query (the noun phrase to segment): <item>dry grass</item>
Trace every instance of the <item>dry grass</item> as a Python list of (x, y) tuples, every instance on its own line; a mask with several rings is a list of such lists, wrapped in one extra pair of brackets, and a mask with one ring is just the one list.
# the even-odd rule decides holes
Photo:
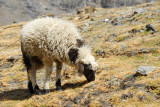
[[(99, 65), (99, 70), (97, 71), (96, 80), (88, 84), (84, 76), (80, 76), (75, 72), (73, 68), (66, 66), (62, 74), (62, 85), (64, 89), (60, 92), (55, 90), (55, 71), (51, 76), (52, 81), (50, 85), (51, 89), (51, 93), (44, 95), (30, 95), (27, 89), (27, 77), (25, 69), (21, 59), (20, 42), (20, 30), (25, 23), (16, 24), (5, 26), (0, 28), (0, 77), (0, 99), (0, 106), (3, 107), (9, 106), (7, 107), (28, 107), (39, 106), (43, 107), (50, 106), (88, 106), (86, 105), (95, 106), (99, 106), (111, 105), (119, 107), (142, 107), (140, 106), (149, 107), (156, 107), (160, 106), (160, 102), (159, 98), (160, 92), (160, 67), (160, 59), (159, 44), (160, 38), (159, 34), (160, 30), (159, 22), (159, 14), (155, 12), (158, 8), (160, 3), (159, 2), (155, 3), (149, 3), (136, 6), (132, 7), (123, 7), (118, 9), (105, 9), (97, 8), (95, 13), (83, 14), (81, 15), (63, 16), (64, 19), (68, 19), (76, 24), (86, 41), (92, 48), (93, 56), (94, 54)], [(133, 80), (131, 79), (135, 72), (139, 66), (155, 66), (156, 70), (152, 73), (147, 76), (138, 77)], [(133, 13), (136, 8), (144, 8), (142, 7), (149, 9), (144, 15), (138, 14), (134, 16), (135, 20), (133, 25), (128, 19), (131, 13)], [(132, 51), (139, 50), (143, 48), (153, 48), (157, 50), (154, 52), (150, 52), (146, 54), (140, 54), (129, 56), (125, 53)], [(118, 17), (122, 17), (123, 15), (127, 18), (121, 21), (123, 25), (114, 26), (110, 23), (106, 23), (101, 21), (107, 18), (111, 20)], [(156, 27), (158, 31), (157, 33), (152, 33), (147, 31), (139, 32), (149, 23)], [(43, 85), (44, 73), (43, 71), (38, 71), (38, 78), (40, 89)], [(7, 60), (15, 55), (19, 55), (20, 59), (13, 64)], [(96, 54), (95, 51), (104, 51), (106, 54), (103, 59), (102, 56)], [(1, 67), (5, 65), (11, 64), (12, 66), (4, 69)], [(152, 19), (146, 19), (147, 14), (152, 14)], [(135, 85), (138, 85), (143, 83), (142, 87), (135, 88)], [(128, 86), (125, 90), (122, 88), (121, 84)], [(83, 28), (87, 26), (88, 30), (83, 32)], [(124, 50), (121, 48), (122, 44), (126, 46)], [(133, 30), (138, 31), (135, 33), (129, 32)], [(76, 17), (81, 17), (81, 19), (77, 21)], [(116, 36), (112, 38), (111, 37), (112, 34), (116, 34)], [(127, 95), (127, 97), (123, 96)], [(88, 23), (89, 25), (85, 24)]]

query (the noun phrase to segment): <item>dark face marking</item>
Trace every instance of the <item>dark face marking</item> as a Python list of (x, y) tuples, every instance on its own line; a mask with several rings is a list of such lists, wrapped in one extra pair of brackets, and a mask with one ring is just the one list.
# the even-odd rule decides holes
[(34, 92), (32, 85), (32, 82), (30, 80), (28, 83), (28, 88), (30, 92), (30, 94), (33, 94)]
[(92, 70), (92, 66), (89, 64), (84, 64), (84, 72), (83, 73), (88, 81), (90, 82), (95, 80), (95, 72), (96, 71)]
[(42, 62), (41, 58), (38, 57), (38, 56), (35, 56), (31, 57), (31, 60), (40, 66), (43, 66), (43, 62)]
[(76, 63), (75, 62), (78, 56), (78, 49), (74, 48), (71, 48), (68, 53), (69, 59), (72, 63)]
[(61, 90), (61, 79), (58, 79), (56, 82), (56, 90)]
[(77, 39), (77, 45), (76, 43), (77, 47), (81, 48), (79, 47), (82, 47), (85, 43), (85, 41), (80, 39)]

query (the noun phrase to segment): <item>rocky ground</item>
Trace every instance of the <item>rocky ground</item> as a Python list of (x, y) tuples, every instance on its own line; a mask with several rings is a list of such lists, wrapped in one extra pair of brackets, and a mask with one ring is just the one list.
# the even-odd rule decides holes
[[(160, 47), (159, 49), (160, 41), (160, 0), (159, 2), (155, 2), (143, 4), (131, 7), (127, 7), (107, 9), (87, 7), (87, 8), (78, 10), (76, 14), (63, 15), (62, 18), (70, 21), (76, 24), (80, 32), (83, 36), (88, 44), (92, 48), (92, 52), (96, 59), (99, 65), (99, 68), (97, 72), (95, 81), (88, 83), (84, 76), (80, 76), (74, 69), (64, 64), (62, 76), (62, 81), (63, 91), (55, 91), (55, 67), (51, 77), (51, 93), (44, 95), (30, 95), (27, 89), (27, 79), (26, 70), (22, 62), (22, 57), (20, 49), (20, 31), (23, 25), (27, 22), (0, 27), (0, 107), (13, 106), (23, 106), (27, 107), (38, 106), (65, 106), (69, 107), (74, 106), (89, 106), (124, 107), (128, 106), (137, 107), (145, 106), (146, 107), (156, 107), (160, 106)], [(37, 72), (39, 86), (42, 90), (44, 75), (44, 70)]]
[(0, 0), (0, 26), (3, 26), (9, 24), (22, 22), (31, 20), (36, 18), (39, 16), (50, 14), (50, 15), (58, 17), (65, 13), (68, 13), (73, 12), (77, 9), (86, 7), (87, 6), (101, 7), (106, 8), (117, 7), (126, 6), (130, 6), (138, 4), (143, 3), (154, 1), (157, 1), (155, 0), (114, 0), (114, 3), (113, 0), (39, 0), (38, 2), (35, 0)]

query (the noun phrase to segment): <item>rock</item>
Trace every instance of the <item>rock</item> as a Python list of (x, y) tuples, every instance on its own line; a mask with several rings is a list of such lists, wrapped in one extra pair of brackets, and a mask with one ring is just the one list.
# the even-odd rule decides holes
[(136, 18), (132, 17), (127, 19), (129, 20), (127, 21), (132, 21)]
[(112, 24), (116, 26), (117, 25), (121, 25), (121, 21), (120, 18), (114, 18), (109, 22)]
[(86, 12), (84, 13), (91, 13), (95, 12), (95, 8), (94, 8), (90, 6), (86, 7), (84, 11)]
[(155, 70), (155, 66), (140, 66), (136, 72), (136, 75), (139, 76), (139, 75), (142, 76), (146, 76)]
[(103, 35), (101, 34), (99, 34), (98, 37), (99, 38), (103, 37)]
[(86, 25), (88, 28), (89, 24), (90, 23), (85, 23), (85, 27)]
[(154, 48), (143, 48), (139, 50), (138, 49), (138, 53), (140, 54), (144, 53), (142, 54), (152, 53), (156, 52), (156, 49)]
[(108, 69), (106, 68), (108, 67), (104, 67), (100, 69), (103, 71)]
[(80, 17), (75, 17), (74, 20), (80, 20)]
[(152, 15), (147, 15), (147, 19), (153, 18), (152, 17)]
[(121, 46), (117, 48), (117, 52), (119, 49), (121, 51), (125, 51), (127, 47), (127, 45), (126, 44), (122, 44)]
[(19, 59), (22, 57), (19, 55), (13, 55), (15, 56), (10, 56), (12, 57), (7, 59), (9, 63), (10, 62), (13, 63), (19, 61)]
[(96, 86), (96, 84), (94, 83), (90, 84), (93, 86)]
[(147, 31), (150, 31), (157, 32), (157, 30), (153, 25), (149, 24), (147, 24), (146, 27)]
[(80, 14), (84, 12), (84, 10), (82, 9), (77, 9), (76, 12), (78, 14)]
[(131, 93), (127, 93), (129, 94), (122, 94), (121, 98), (122, 100), (126, 100), (128, 98), (133, 98), (133, 94)]
[(88, 32), (88, 27), (85, 27), (81, 30), (84, 32)]
[(105, 58), (106, 57), (106, 53), (107, 52), (98, 50), (95, 52), (97, 56), (102, 56), (102, 58)]
[(140, 32), (140, 31), (136, 29), (131, 29), (133, 30), (128, 31), (128, 33), (131, 33), (136, 34), (134, 33)]
[(121, 82), (120, 87), (120, 88), (125, 90), (126, 89), (133, 86), (135, 82), (136, 78), (133, 76), (135, 75), (128, 77)]
[(14, 65), (11, 63), (7, 64), (3, 64), (1, 65), (1, 69), (6, 69), (12, 67)]
[(146, 96), (138, 96), (139, 101), (142, 101), (145, 97)]
[(81, 94), (72, 101), (76, 104), (79, 104), (81, 100), (83, 97)]
[(143, 13), (147, 11), (147, 9), (143, 8), (138, 8), (135, 12), (139, 13), (137, 14)]
[(107, 18), (103, 21), (107, 23), (108, 21), (109, 23), (109, 19)]
[(143, 88), (143, 89), (147, 86), (144, 84), (136, 84), (133, 86), (136, 90), (137, 89)]

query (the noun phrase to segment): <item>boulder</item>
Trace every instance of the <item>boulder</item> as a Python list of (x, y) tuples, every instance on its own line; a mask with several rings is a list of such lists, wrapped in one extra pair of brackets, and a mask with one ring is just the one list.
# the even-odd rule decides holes
[(139, 76), (146, 76), (155, 70), (156, 67), (154, 66), (140, 66), (136, 72), (136, 75)]

